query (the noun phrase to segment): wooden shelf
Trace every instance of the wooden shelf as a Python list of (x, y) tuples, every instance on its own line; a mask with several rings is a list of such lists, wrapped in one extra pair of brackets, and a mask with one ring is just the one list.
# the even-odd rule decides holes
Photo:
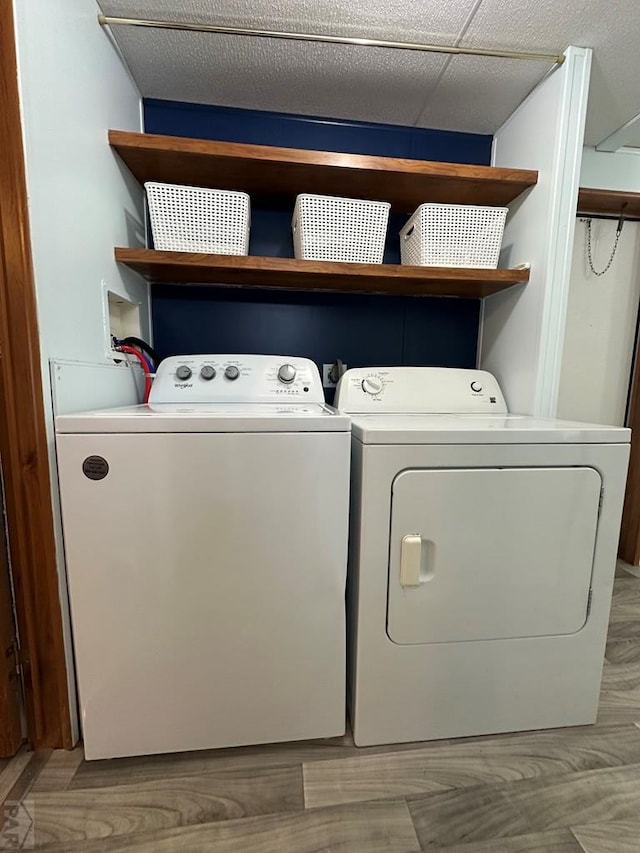
[(153, 283), (235, 285), (303, 290), (323, 290), (351, 292), (468, 297), (484, 297), (517, 284), (527, 283), (529, 277), (529, 270), (416, 267), (382, 264), (365, 264), (307, 261), (285, 258), (165, 252), (146, 249), (115, 248), (115, 258)]
[(537, 182), (537, 171), (457, 164), (221, 142), (110, 130), (109, 143), (141, 184), (148, 180), (247, 191), (259, 205), (263, 199), (293, 205), (293, 200), (298, 193), (314, 193), (390, 201), (393, 210), (409, 214), (422, 202), (480, 204), (504, 206)]
[(609, 215), (613, 217), (618, 217), (622, 214), (629, 218), (640, 218), (640, 193), (626, 192), (587, 188), (580, 188), (579, 192), (577, 212), (578, 215)]

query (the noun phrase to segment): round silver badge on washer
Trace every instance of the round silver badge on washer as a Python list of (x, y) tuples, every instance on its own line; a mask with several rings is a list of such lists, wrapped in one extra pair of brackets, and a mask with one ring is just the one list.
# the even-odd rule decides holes
[(104, 479), (107, 475), (109, 471), (109, 465), (106, 459), (98, 455), (93, 455), (86, 458), (85, 459), (82, 464), (82, 468), (83, 472), (88, 479), (96, 481)]

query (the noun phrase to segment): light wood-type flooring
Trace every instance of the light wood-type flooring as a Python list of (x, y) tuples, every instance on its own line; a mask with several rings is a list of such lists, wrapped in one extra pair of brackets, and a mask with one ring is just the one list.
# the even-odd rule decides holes
[[(618, 563), (598, 722), (595, 726), (416, 744), (357, 749), (348, 736), (333, 740), (85, 763), (81, 747), (73, 751), (23, 751), (9, 761), (0, 761), (0, 802), (6, 801), (4, 814), (15, 817), (15, 802), (23, 801), (34, 823), (26, 842), (47, 853), (169, 853), (409, 853), (415, 851), (458, 853), (640, 853), (640, 569)], [(4, 825), (0, 832), (0, 849), (7, 848)]]

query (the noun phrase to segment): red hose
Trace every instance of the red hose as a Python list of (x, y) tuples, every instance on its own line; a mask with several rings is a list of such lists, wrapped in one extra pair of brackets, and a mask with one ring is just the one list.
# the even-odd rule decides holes
[(149, 398), (152, 384), (152, 381), (149, 363), (140, 351), (135, 348), (134, 347), (122, 344), (117, 347), (117, 350), (121, 352), (131, 354), (138, 358), (143, 368), (145, 380), (143, 399), (143, 403), (147, 403)]

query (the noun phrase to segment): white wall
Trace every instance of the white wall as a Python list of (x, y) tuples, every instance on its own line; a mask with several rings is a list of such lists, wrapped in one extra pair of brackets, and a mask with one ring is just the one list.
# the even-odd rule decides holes
[[(106, 364), (104, 286), (140, 303), (144, 334), (149, 332), (149, 306), (147, 285), (133, 273), (127, 275), (113, 262), (113, 245), (143, 245), (143, 192), (107, 146), (107, 128), (141, 130), (141, 98), (107, 36), (97, 23), (98, 8), (88, 0), (14, 0), (14, 5), (32, 243), (36, 288), (45, 404), (49, 439), (61, 593), (69, 668), (72, 674), (72, 655), (53, 440), (53, 418), (48, 359), (65, 359), (100, 365)], [(122, 367), (122, 402), (128, 402), (133, 381), (132, 371)], [(104, 374), (97, 366), (91, 383), (94, 403)], [(75, 687), (70, 681), (70, 703), (75, 714)], [(104, 402), (115, 405), (112, 392)]]
[(510, 267), (527, 262), (531, 264), (531, 276), (528, 285), (507, 290), (484, 300), (481, 321), (480, 365), (497, 376), (503, 387), (510, 409), (515, 412), (548, 416), (555, 414), (560, 374), (562, 346), (573, 240), (574, 219), (582, 151), (591, 60), (591, 50), (569, 47), (564, 64), (550, 74), (527, 98), (494, 137), (493, 165), (540, 170), (538, 185), (512, 205), (507, 222), (500, 265)]
[[(602, 277), (593, 276), (588, 266), (586, 254), (586, 223), (579, 218), (576, 229), (558, 409), (559, 416), (615, 424), (623, 424), (631, 373), (638, 308), (640, 301), (640, 223), (625, 222), (614, 261), (609, 271)], [(616, 152), (600, 152), (586, 146), (583, 153), (580, 186), (619, 191), (640, 192), (640, 150), (622, 149)], [(617, 222), (593, 219), (592, 224), (593, 263), (597, 270), (602, 269), (608, 259), (615, 240)]]
[(640, 192), (640, 151), (636, 149), (621, 149), (615, 153), (599, 152), (591, 147), (585, 147), (583, 153), (580, 183), (581, 187), (595, 188), (622, 191)]
[[(579, 220), (576, 230), (558, 405), (558, 417), (592, 422), (623, 425), (624, 421), (634, 347), (636, 322), (640, 297), (640, 224), (628, 221), (623, 227), (614, 260), (608, 272), (598, 278), (591, 272), (587, 259), (585, 221)], [(592, 253), (595, 270), (600, 271), (605, 267), (615, 241), (617, 222), (592, 220)]]

